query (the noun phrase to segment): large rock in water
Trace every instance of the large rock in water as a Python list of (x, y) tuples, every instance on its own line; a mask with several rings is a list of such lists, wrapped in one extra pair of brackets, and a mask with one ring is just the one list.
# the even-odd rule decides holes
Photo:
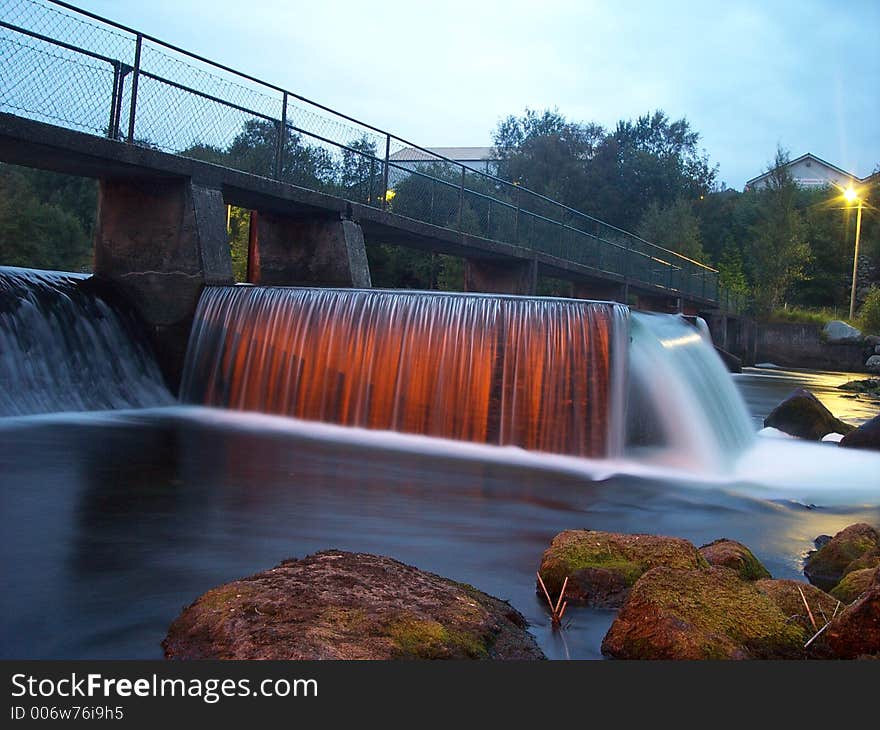
[(725, 567), (731, 569), (741, 578), (745, 580), (754, 580), (767, 579), (772, 576), (754, 555), (749, 548), (737, 541), (724, 538), (700, 547), (699, 552), (709, 564), (718, 567)]
[(743, 581), (731, 570), (724, 568), (692, 569), (686, 570), (661, 567), (648, 571), (638, 580), (603, 641), (602, 652), (609, 656), (622, 659), (713, 659), (798, 658), (804, 656), (803, 644), (810, 635), (796, 622), (792, 622), (773, 600), (759, 590), (753, 582)]
[(863, 338), (862, 332), (858, 329), (840, 320), (833, 320), (826, 323), (823, 328), (822, 332), (827, 342), (833, 344), (852, 344), (861, 342)]
[(297, 560), (285, 561), (273, 569), (210, 590), (195, 601), (172, 624), (163, 645), (167, 659), (537, 659), (545, 657), (527, 632), (524, 618), (508, 604), (472, 588), (384, 557), (331, 550)]
[(824, 436), (830, 433), (848, 434), (855, 427), (845, 423), (836, 418), (812, 393), (804, 389), (798, 389), (776, 407), (764, 420), (764, 426), (775, 428), (796, 437), (818, 441)]
[(880, 548), (880, 534), (872, 527), (865, 523), (857, 523), (847, 527), (839, 532), (818, 550), (810, 554), (805, 561), (804, 572), (810, 582), (822, 589), (828, 591), (832, 590), (849, 571), (871, 566), (856, 562)]
[(880, 415), (878, 415), (847, 434), (838, 444), (842, 447), (880, 450)]
[[(568, 580), (565, 598), (573, 604), (588, 605), (600, 607), (616, 607), (622, 604), (634, 583), (649, 569), (659, 566), (682, 568), (708, 567), (695, 546), (685, 539), (639, 534), (627, 534), (585, 530), (568, 530), (556, 535), (543, 555), (539, 572), (554, 601), (557, 597), (567, 576)], [(535, 586), (539, 595), (543, 595), (542, 588)]]

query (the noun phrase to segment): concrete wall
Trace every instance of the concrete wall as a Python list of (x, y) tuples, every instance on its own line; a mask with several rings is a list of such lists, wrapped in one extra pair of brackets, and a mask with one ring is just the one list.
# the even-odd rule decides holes
[(822, 326), (813, 324), (779, 323), (760, 323), (757, 327), (756, 362), (771, 362), (781, 366), (856, 372), (864, 372), (865, 348), (862, 344), (831, 344), (824, 342), (821, 336)]
[(203, 286), (233, 284), (230, 253), (225, 228), (225, 206), (220, 191), (201, 187), (183, 179), (128, 178), (124, 179), (101, 179), (99, 189), (95, 239), (95, 276), (110, 282), (128, 298), (147, 327), (159, 365), (170, 388), (176, 393), (182, 371), (192, 320)]

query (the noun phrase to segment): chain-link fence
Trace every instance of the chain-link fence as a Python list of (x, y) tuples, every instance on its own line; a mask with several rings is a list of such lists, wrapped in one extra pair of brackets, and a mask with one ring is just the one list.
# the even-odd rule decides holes
[(447, 158), (282, 89), (56, 0), (0, 0), (0, 111), (210, 162), (313, 189), (448, 229), (511, 244), (630, 280), (736, 308), (739, 304), (719, 289), (718, 272), (533, 192)]

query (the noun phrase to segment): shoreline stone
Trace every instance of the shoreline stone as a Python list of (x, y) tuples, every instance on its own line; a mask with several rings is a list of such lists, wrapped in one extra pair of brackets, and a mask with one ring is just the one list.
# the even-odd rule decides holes
[(818, 550), (809, 554), (804, 562), (804, 573), (810, 582), (823, 590), (831, 591), (850, 570), (869, 566), (869, 564), (853, 563), (880, 549), (880, 534), (871, 526), (865, 523), (857, 523), (844, 528)]
[(189, 606), (174, 620), (162, 645), (168, 659), (544, 659), (545, 657), (526, 628), (526, 620), (510, 605), (468, 586), (415, 568), (383, 556), (328, 550), (297, 560), (287, 560), (272, 569), (210, 589)]
[(809, 391), (799, 388), (778, 405), (764, 420), (764, 426), (775, 428), (796, 437), (815, 441), (819, 441), (829, 433), (847, 434), (856, 428), (838, 419)]
[(626, 602), (603, 640), (602, 651), (608, 656), (620, 659), (719, 659), (800, 658), (804, 656), (805, 630), (788, 618), (775, 602), (752, 582), (742, 580), (728, 568), (682, 569), (659, 567), (646, 572), (634, 586)]
[[(658, 566), (685, 568), (709, 567), (693, 544), (681, 538), (636, 534), (613, 533), (588, 530), (567, 530), (556, 535), (542, 557), (539, 572), (553, 600), (558, 596), (566, 576), (569, 580), (566, 588), (565, 599), (573, 605), (587, 605), (597, 607), (618, 607), (624, 602), (631, 588), (646, 571)], [(541, 586), (535, 585), (538, 595), (543, 596)]]
[(748, 547), (739, 542), (725, 538), (721, 538), (699, 548), (699, 552), (710, 565), (717, 567), (725, 567), (734, 571), (741, 579), (753, 581), (770, 578), (771, 574), (755, 556)]

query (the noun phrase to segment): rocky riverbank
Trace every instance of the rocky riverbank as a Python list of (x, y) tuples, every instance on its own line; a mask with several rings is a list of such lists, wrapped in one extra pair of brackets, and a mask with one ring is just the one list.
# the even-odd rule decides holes
[(586, 530), (569, 530), (557, 535), (543, 555), (539, 573), (554, 598), (565, 584), (565, 602), (621, 608), (602, 643), (603, 654), (618, 659), (803, 659), (880, 657), (880, 536), (870, 525), (854, 524), (832, 537), (821, 536), (821, 547), (806, 559), (805, 574), (812, 584), (773, 578), (750, 549), (736, 541), (721, 539), (699, 548), (684, 540), (650, 535), (627, 535)]

